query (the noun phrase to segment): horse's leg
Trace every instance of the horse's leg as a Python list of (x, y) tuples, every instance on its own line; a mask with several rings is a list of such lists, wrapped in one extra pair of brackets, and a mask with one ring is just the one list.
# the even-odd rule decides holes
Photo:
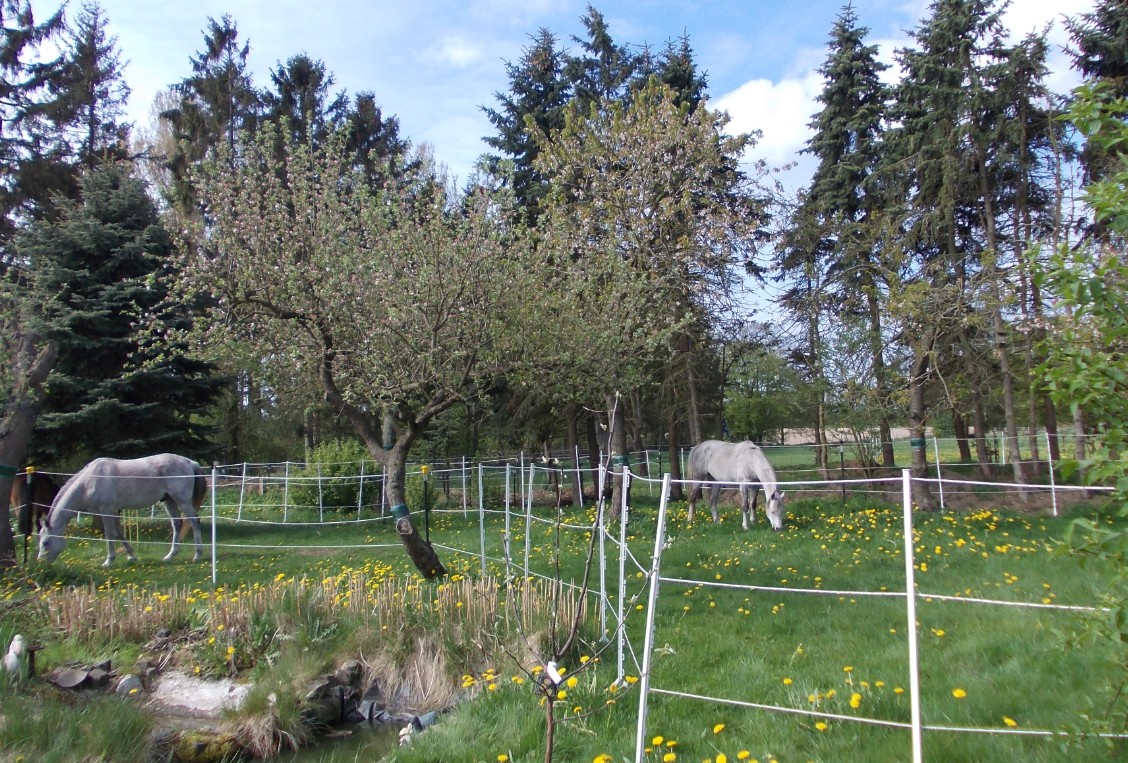
[(115, 514), (103, 515), (103, 525), (107, 546), (107, 557), (102, 566), (107, 567), (111, 566), (116, 557), (116, 543), (120, 542), (129, 560), (136, 561), (136, 556), (130, 543), (125, 539), (119, 515)]
[(195, 551), (193, 561), (198, 562), (203, 558), (203, 551), (202, 534), (200, 520), (196, 510), (185, 509), (184, 512), (185, 517), (181, 532), (181, 541), (187, 533), (188, 528), (190, 525), (194, 533)]
[(719, 517), (717, 505), (720, 489), (720, 484), (715, 484), (710, 487), (710, 507), (714, 523), (719, 523)]
[(701, 492), (701, 486), (699, 482), (692, 482), (690, 488), (688, 498), (688, 512), (687, 521), (691, 524), (695, 519), (695, 511), (696, 503), (700, 496)]
[(169, 498), (165, 498), (164, 502), (166, 510), (170, 518), (171, 528), (171, 546), (170, 550), (162, 560), (169, 561), (174, 557), (178, 550), (179, 535), (184, 523), (180, 510), (176, 503)]

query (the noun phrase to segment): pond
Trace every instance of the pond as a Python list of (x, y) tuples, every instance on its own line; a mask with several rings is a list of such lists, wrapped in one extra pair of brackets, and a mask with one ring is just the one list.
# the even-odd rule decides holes
[(314, 744), (300, 750), (278, 756), (275, 760), (284, 763), (355, 763), (359, 761), (375, 763), (398, 747), (398, 734), (400, 726), (393, 724), (356, 724), (322, 737)]

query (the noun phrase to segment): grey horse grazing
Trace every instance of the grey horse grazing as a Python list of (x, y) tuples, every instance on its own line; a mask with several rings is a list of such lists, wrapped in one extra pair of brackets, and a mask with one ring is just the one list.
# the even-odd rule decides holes
[(41, 532), (38, 559), (52, 562), (64, 548), (64, 531), (70, 520), (79, 513), (102, 515), (108, 554), (103, 566), (110, 566), (115, 558), (115, 543), (120, 542), (130, 560), (136, 560), (132, 545), (122, 536), (120, 510), (147, 507), (163, 501), (172, 523), (172, 546), (164, 560), (170, 560), (178, 550), (178, 535), (185, 534), (189, 525), (193, 528), (196, 548), (194, 560), (199, 561), (204, 553), (198, 511), (206, 492), (207, 482), (198, 464), (187, 457), (166, 453), (142, 458), (125, 460), (98, 458), (88, 464), (66, 482), (53, 503), (45, 529)]
[[(688, 519), (691, 523), (695, 518), (696, 502), (700, 496), (702, 481), (710, 481), (710, 506), (714, 522), (718, 522), (717, 501), (721, 483), (740, 483), (743, 527), (746, 531), (755, 517), (755, 506), (761, 486), (767, 497), (766, 513), (773, 530), (782, 531), (784, 511), (783, 493), (778, 490), (778, 482), (773, 469), (760, 448), (750, 441), (732, 443), (715, 440), (706, 440), (692, 448), (688, 457), (687, 478), (691, 482)], [(752, 493), (751, 504), (748, 497), (750, 489)]]

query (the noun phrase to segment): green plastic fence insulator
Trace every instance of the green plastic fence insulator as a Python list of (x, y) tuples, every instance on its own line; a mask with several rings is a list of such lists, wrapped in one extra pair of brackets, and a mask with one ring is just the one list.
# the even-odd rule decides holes
[(921, 448), (925, 447), (926, 442), (925, 438), (910, 438), (910, 447), (915, 448)]
[(409, 517), (410, 513), (406, 504), (401, 503), (393, 506), (391, 510), (393, 517), (400, 519)]
[(17, 467), (4, 464), (0, 464), (0, 478), (11, 478), (15, 476), (17, 472)]

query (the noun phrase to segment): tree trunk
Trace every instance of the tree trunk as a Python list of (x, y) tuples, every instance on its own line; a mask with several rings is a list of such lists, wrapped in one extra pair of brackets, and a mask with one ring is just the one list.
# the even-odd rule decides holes
[(869, 319), (869, 340), (874, 379), (879, 404), (881, 408), (879, 414), (879, 437), (881, 448), (881, 466), (892, 469), (895, 465), (895, 455), (892, 440), (892, 432), (888, 413), (890, 397), (888, 374), (884, 363), (880, 306), (874, 285), (870, 284), (866, 290)]
[(610, 501), (605, 513), (608, 522), (617, 522), (623, 499), (623, 467), (627, 461), (626, 448), (626, 435), (623, 424), (622, 402), (618, 393), (607, 394), (608, 426), (608, 441), (610, 472), (609, 477), (612, 481), (612, 491)]
[(974, 438), (976, 449), (976, 455), (981, 475), (989, 479), (994, 476), (993, 460), (990, 454), (986, 439), (987, 429), (985, 415), (981, 396), (974, 392), (972, 403), (973, 408)]
[[(576, 406), (572, 405), (567, 407), (566, 416), (567, 423), (566, 432), (566, 446), (567, 450), (566, 461), (571, 462), (575, 459), (578, 452), (579, 437)], [(568, 479), (574, 482), (574, 494), (572, 499), (573, 505), (580, 505), (583, 490), (582, 471), (579, 464), (575, 463)], [(581, 476), (581, 481), (576, 482), (577, 476)]]
[(352, 425), (374, 459), (383, 466), (386, 498), (391, 506), (397, 532), (409, 557), (425, 579), (444, 578), (447, 572), (430, 543), (421, 537), (412, 521), (406, 499), (406, 459), (411, 445), (432, 418), (455, 404), (457, 400), (454, 396), (435, 396), (423, 412), (413, 418), (402, 409), (392, 407), (384, 412), (382, 424), (377, 422), (372, 413), (347, 402), (336, 385), (333, 369), (332, 343), (327, 339), (326, 348), (319, 371), (322, 389), (329, 404), (339, 410)]
[(406, 457), (413, 437), (401, 435), (396, 444), (391, 450), (381, 453), (372, 453), (377, 458), (384, 456), (385, 490), (395, 523), (395, 528), (408, 555), (420, 573), (427, 579), (444, 578), (447, 572), (430, 543), (421, 537), (412, 519), (406, 500), (405, 482), (406, 478)]
[(966, 424), (965, 417), (954, 408), (952, 408), (952, 416), (953, 430), (956, 438), (960, 461), (970, 463), (972, 459), (969, 440), (969, 433)]
[(685, 498), (682, 482), (682, 475), (680, 459), (680, 448), (678, 434), (678, 419), (675, 406), (671, 406), (668, 421), (667, 443), (669, 464), (670, 483), (670, 499), (679, 501)]
[(697, 386), (697, 381), (694, 364), (690, 362), (687, 367), (687, 387), (689, 406), (688, 424), (690, 440), (692, 445), (699, 444), (703, 439), (700, 409)]
[(909, 411), (911, 458), (911, 471), (913, 478), (911, 490), (914, 503), (922, 510), (932, 511), (938, 508), (928, 483), (922, 480), (927, 471), (927, 458), (925, 388), (929, 372), (930, 357), (927, 347), (914, 348), (915, 355), (910, 372), (909, 385)]
[[(25, 458), (28, 444), (38, 416), (38, 391), (57, 360), (58, 348), (55, 342), (42, 343), (36, 334), (29, 332), (17, 338), (10, 368), (12, 385), (0, 418), (0, 494), (7, 505), (16, 468)], [(17, 560), (14, 537), (10, 521), (10, 511), (5, 507), (4, 520), (0, 524), (0, 568), (16, 566)]]

